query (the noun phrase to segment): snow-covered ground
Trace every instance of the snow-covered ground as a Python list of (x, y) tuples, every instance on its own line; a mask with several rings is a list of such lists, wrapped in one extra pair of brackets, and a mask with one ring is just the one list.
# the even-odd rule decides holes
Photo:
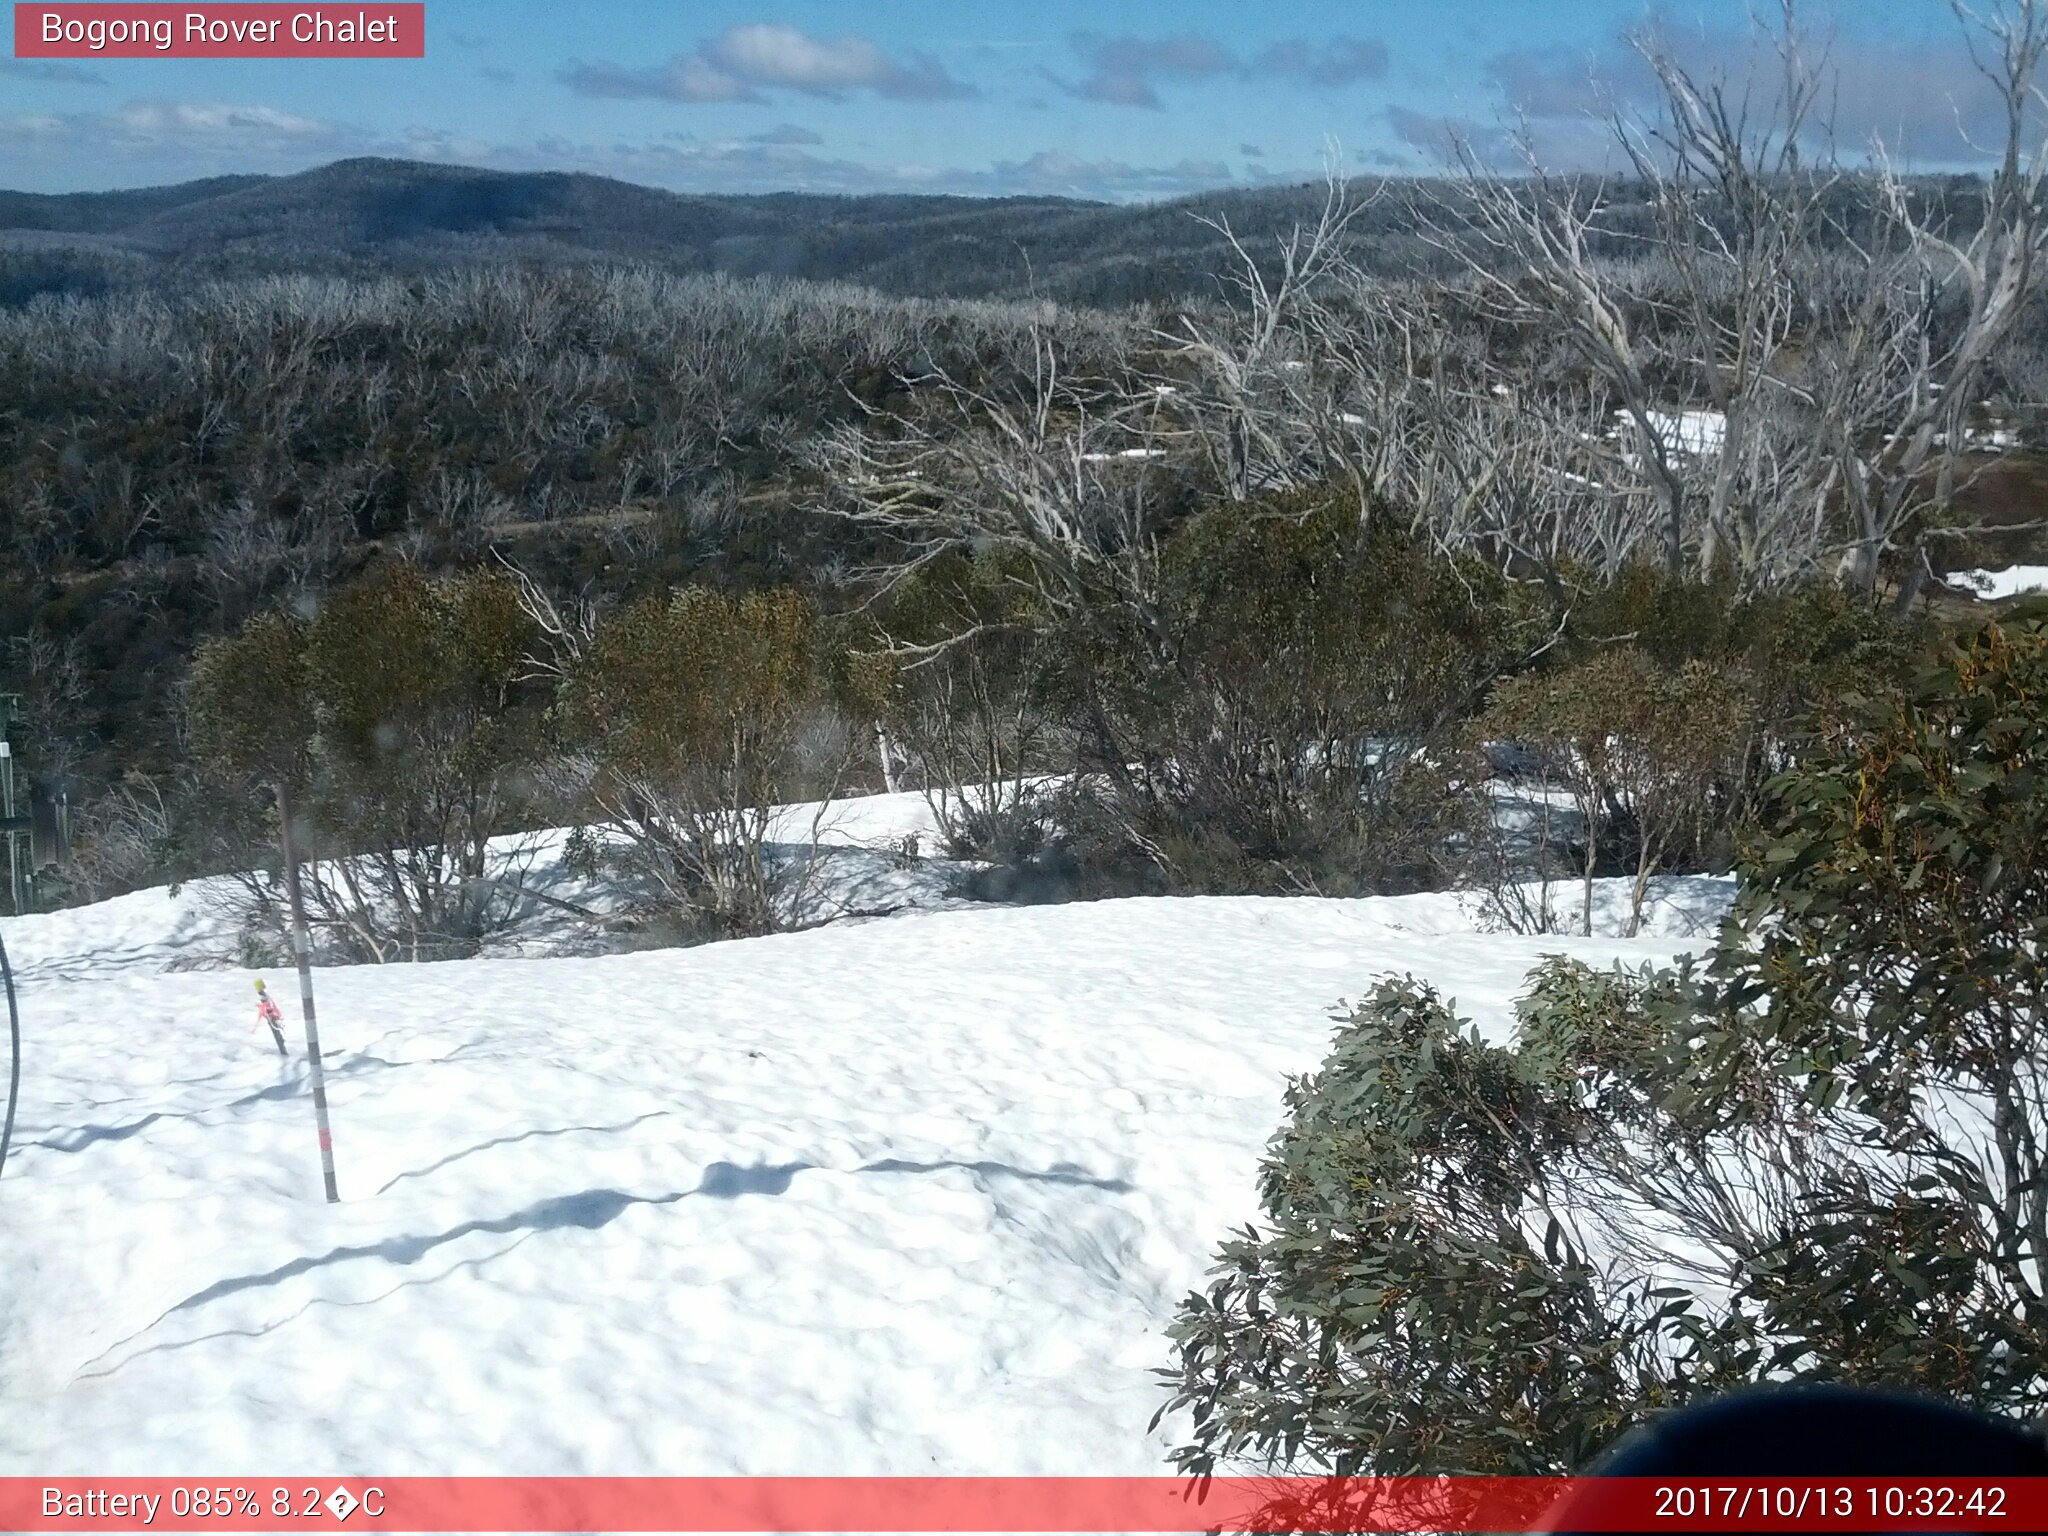
[[(1719, 454), (1726, 435), (1726, 418), (1721, 412), (1708, 409), (1687, 409), (1668, 412), (1646, 412), (1651, 425), (1670, 451), (1701, 457)], [(1629, 419), (1626, 412), (1616, 412), (1617, 419), (1626, 425)]]
[[(1482, 935), (1454, 895), (1364, 900), (1183, 899), (929, 910), (681, 951), (322, 969), (316, 978), (343, 1203), (323, 1204), (302, 1051), (281, 1064), (253, 1019), (249, 972), (170, 968), (217, 945), (214, 910), (190, 887), (0, 925), (20, 974), (26, 1060), (16, 1147), (0, 1180), (0, 1474), (251, 1474), (329, 1468), (383, 1473), (1159, 1473), (1175, 1427), (1148, 1434), (1170, 1315), (1228, 1228), (1253, 1216), (1255, 1164), (1280, 1118), (1283, 1080), (1322, 1059), (1335, 1006), (1390, 970), (1432, 980), (1492, 1032), (1540, 956), (1662, 958), (1705, 929), (1728, 894), (1718, 881), (1662, 883), (1648, 938)], [(847, 840), (891, 840), (916, 827), (915, 797), (876, 797), (833, 818)], [(1606, 923), (1618, 924), (1626, 883), (1601, 888)], [(296, 1031), (289, 974), (271, 975)]]
[(2001, 600), (2025, 593), (2048, 590), (2048, 566), (2015, 566), (2002, 570), (1973, 570), (1954, 573), (1948, 580), (1970, 588), (1989, 600)]

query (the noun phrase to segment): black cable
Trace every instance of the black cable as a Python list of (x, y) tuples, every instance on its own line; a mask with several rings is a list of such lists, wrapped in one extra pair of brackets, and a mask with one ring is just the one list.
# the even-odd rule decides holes
[(14, 984), (4, 944), (0, 940), (0, 983), (4, 983), (8, 1009), (11, 1047), (9, 1085), (4, 1123), (0, 1123), (0, 1170), (4, 1167), (15, 1119), (20, 1079), (20, 1031)]

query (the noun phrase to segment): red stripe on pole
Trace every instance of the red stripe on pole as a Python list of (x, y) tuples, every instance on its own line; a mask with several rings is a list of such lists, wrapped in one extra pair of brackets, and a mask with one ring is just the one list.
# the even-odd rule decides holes
[(424, 58), (424, 4), (370, 0), (366, 3), (277, 4), (273, 3), (17, 3), (14, 7), (14, 54), (19, 58)]
[(318, 1135), (319, 1148), (324, 1152), (331, 1152), (332, 1148), (331, 1130), (321, 1129)]
[(330, 1475), (250, 1478), (0, 1479), (0, 1530), (303, 1531), (339, 1526), (381, 1532), (1080, 1532), (1187, 1533), (1211, 1531), (1739, 1531), (2036, 1530), (2048, 1528), (2048, 1479), (1689, 1478), (1567, 1479), (1451, 1478), (1217, 1478), (1198, 1501), (1185, 1480), (1166, 1478), (338, 1478)]

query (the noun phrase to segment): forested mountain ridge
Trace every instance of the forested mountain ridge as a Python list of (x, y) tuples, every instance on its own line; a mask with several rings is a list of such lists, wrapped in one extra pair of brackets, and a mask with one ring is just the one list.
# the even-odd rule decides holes
[[(1770, 279), (1804, 295), (1799, 345), (1779, 345), (1768, 377), (1703, 378), (1700, 315), (1720, 324), (1719, 268), (1695, 245), (1716, 227), (1710, 194), (1675, 185), (1400, 181), (1228, 191), (1142, 208), (1046, 199), (678, 195), (607, 180), (360, 160), (305, 173), (63, 197), (0, 196), (0, 692), (21, 693), (37, 783), (70, 796), (98, 847), (136, 804), (124, 783), (183, 784), (180, 690), (197, 649), (269, 612), (308, 610), (394, 560), (436, 576), (510, 560), (553, 591), (613, 607), (673, 589), (802, 592), (833, 620), (867, 615), (904, 550), (1002, 551), (1052, 567), (1080, 552), (1046, 593), (1142, 591), (1170, 549), (1192, 574), (1265, 559), (1281, 593), (1301, 591), (1286, 550), (1201, 550), (1231, 519), (1197, 514), (1267, 496), (1328, 512), (1332, 495), (1378, 511), (1365, 519), (1525, 585), (1531, 566), (1599, 584), (1641, 564), (1715, 592), (1722, 573), (1760, 592), (1845, 576), (1859, 592), (1901, 591), (1968, 558), (1975, 523), (2033, 527), (2047, 427), (2048, 317), (2038, 304), (1974, 319), (1962, 284), (1930, 309), (1922, 252), (1981, 216), (1987, 182), (1800, 174), (1756, 183), (1800, 227)], [(1609, 355), (1580, 312), (1545, 289), (1531, 219), (1571, 227), (1574, 269), (1627, 322), (1628, 356)], [(101, 891), (237, 859), (154, 839), (92, 878)], [(1412, 564), (1406, 546), (1308, 549), (1365, 584)], [(2006, 454), (1995, 508), (1971, 464), (1941, 480), (1946, 444)], [(1059, 486), (1050, 522), (1004, 510), (1021, 485)], [(1703, 453), (1684, 424), (1709, 420), (1757, 451)], [(1130, 660), (1121, 619), (1083, 649)], [(1887, 471), (1845, 478), (1829, 454), (1841, 446)], [(1087, 532), (1046, 552), (1030, 540), (1058, 526)], [(945, 601), (966, 614), (989, 596), (971, 584)], [(211, 826), (195, 799), (172, 821)], [(1953, 423), (1930, 401), (1965, 402)]]
[(239, 176), (133, 191), (40, 195), (0, 191), (0, 304), (21, 303), (38, 292), (92, 293), (143, 283), (304, 272), (350, 276), (445, 270), (452, 264), (629, 262), (678, 272), (849, 281), (887, 292), (935, 297), (1045, 297), (1100, 306), (1209, 296), (1231, 263), (1226, 239), (1203, 217), (1224, 219), (1255, 241), (1283, 231), (1322, 198), (1320, 186), (1219, 191), (1159, 204), (1126, 206), (1055, 197), (847, 196), (785, 192), (757, 195), (680, 194), (586, 174), (501, 172), (387, 159), (355, 159), (284, 177)]

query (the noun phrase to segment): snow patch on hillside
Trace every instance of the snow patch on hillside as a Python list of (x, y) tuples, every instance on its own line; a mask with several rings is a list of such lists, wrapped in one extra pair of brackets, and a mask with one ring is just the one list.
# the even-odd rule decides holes
[(1970, 588), (1986, 599), (1996, 601), (2030, 592), (2048, 591), (2048, 566), (2015, 566), (2000, 570), (1973, 570), (1953, 573), (1948, 580)]

